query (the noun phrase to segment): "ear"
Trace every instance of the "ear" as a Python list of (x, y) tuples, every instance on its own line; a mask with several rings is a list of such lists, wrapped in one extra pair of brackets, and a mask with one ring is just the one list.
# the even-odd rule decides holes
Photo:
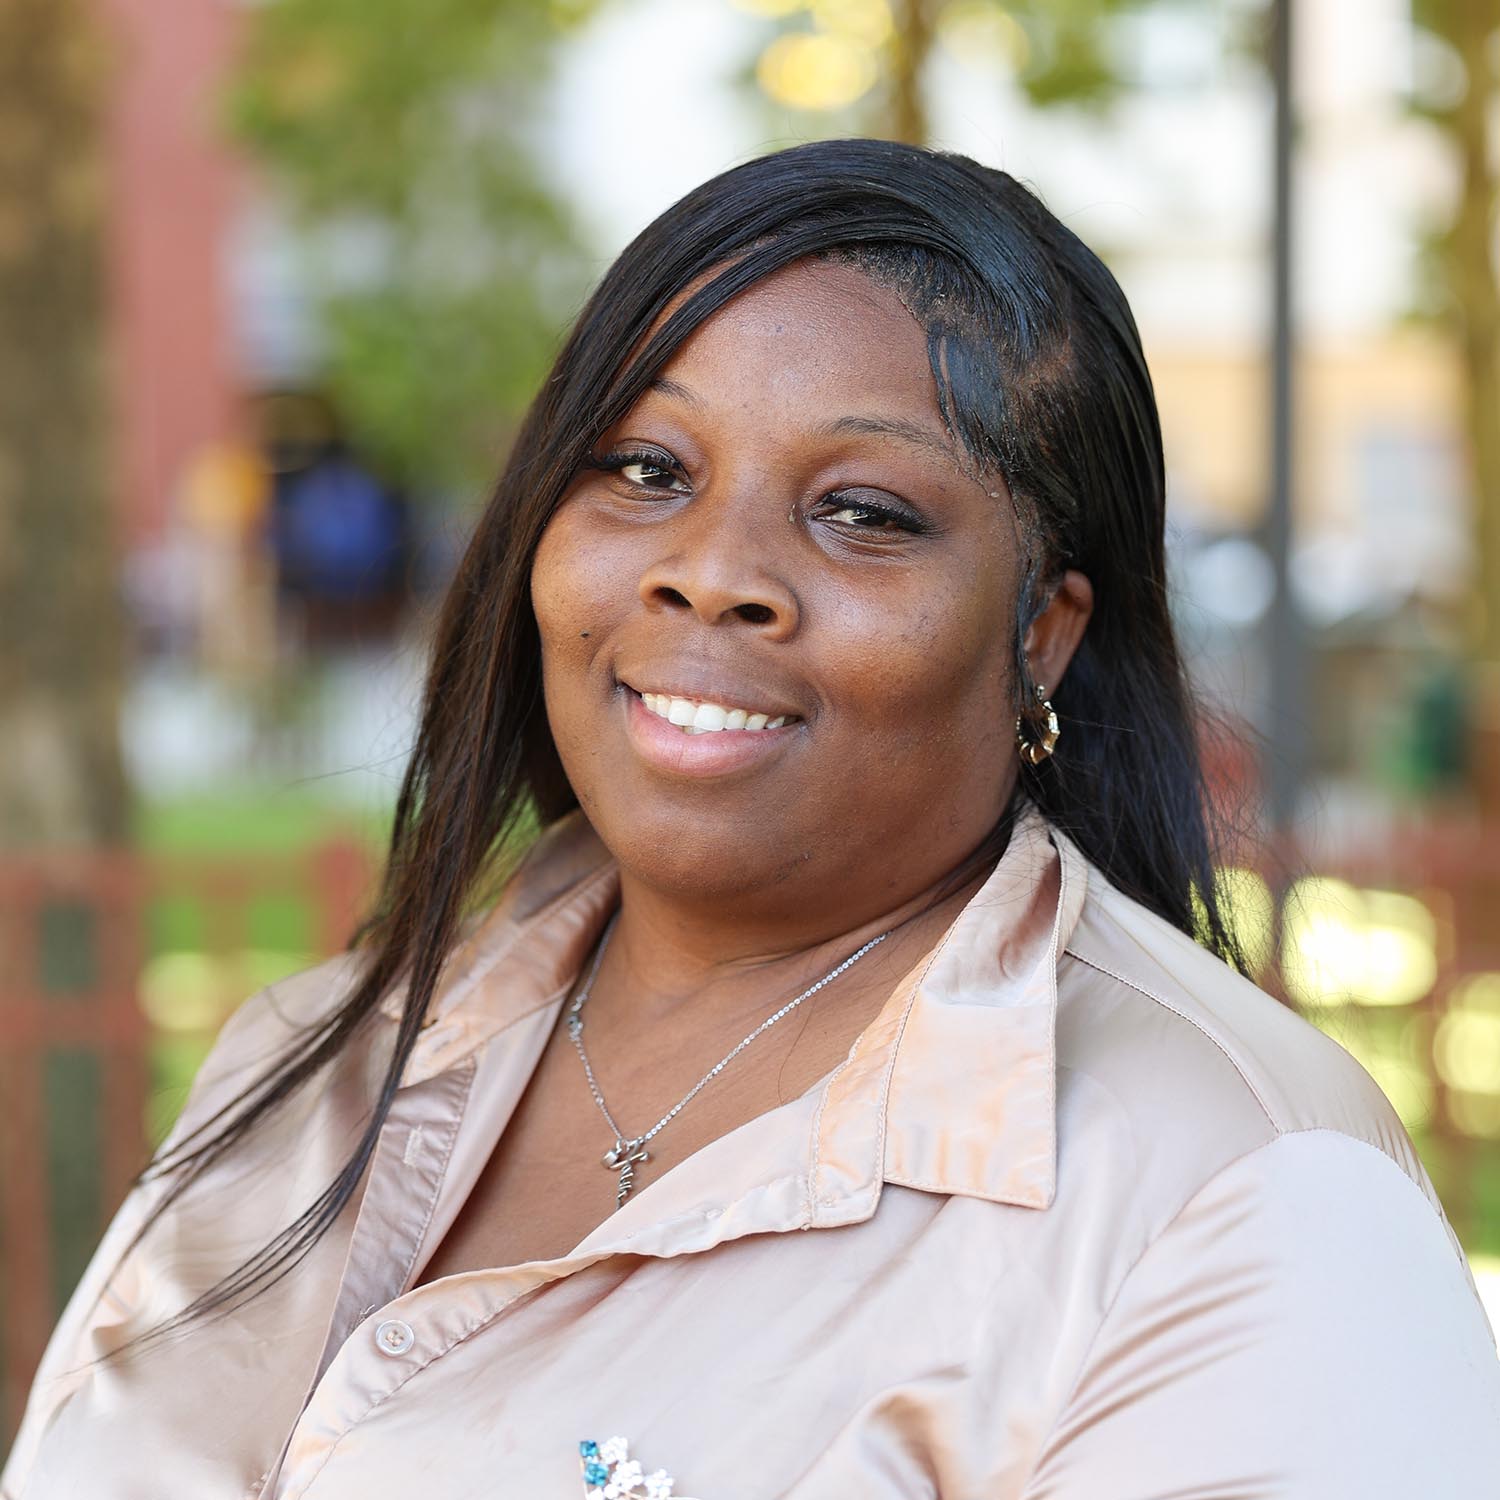
[(1031, 668), (1032, 681), (1045, 686), (1048, 698), (1059, 685), (1084, 633), (1093, 609), (1093, 590), (1090, 580), (1078, 570), (1066, 570), (1045, 609), (1033, 620), (1026, 633), (1023, 649)]

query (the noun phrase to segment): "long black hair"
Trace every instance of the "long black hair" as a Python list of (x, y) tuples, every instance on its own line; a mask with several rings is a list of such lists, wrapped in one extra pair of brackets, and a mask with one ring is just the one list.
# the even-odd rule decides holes
[(1214, 840), (1200, 757), (1201, 714), (1189, 690), (1170, 619), (1164, 554), (1165, 482), (1158, 414), (1137, 330), (1121, 289), (1101, 261), (1018, 180), (959, 155), (873, 139), (807, 143), (733, 167), (689, 193), (645, 229), (618, 258), (583, 308), (529, 411), (451, 584), (437, 621), (417, 741), (399, 793), (381, 889), (348, 946), (361, 955), (358, 979), (340, 1002), (252, 1085), (149, 1162), (139, 1177), (170, 1182), (131, 1246), (184, 1190), (335, 1059), (387, 993), (404, 985), (404, 1006), (369, 1121), (347, 1162), (315, 1202), (257, 1253), (149, 1336), (241, 1303), (286, 1275), (333, 1224), (366, 1170), (446, 959), (475, 903), (501, 879), (529, 834), (577, 805), (550, 736), (541, 690), (539, 636), (528, 598), (531, 566), (541, 534), (599, 435), (626, 413), (677, 346), (735, 295), (775, 270), (807, 256), (851, 262), (896, 292), (924, 329), (942, 418), (978, 465), (1005, 478), (1028, 542), (1015, 623), (1017, 712), (1032, 705), (1022, 639), (1065, 568), (1080, 569), (1094, 585), (1093, 616), (1053, 701), (1065, 729), (1051, 758), (1023, 769), (1020, 790), (1120, 889), (1243, 971), (1247, 968), (1216, 889)]

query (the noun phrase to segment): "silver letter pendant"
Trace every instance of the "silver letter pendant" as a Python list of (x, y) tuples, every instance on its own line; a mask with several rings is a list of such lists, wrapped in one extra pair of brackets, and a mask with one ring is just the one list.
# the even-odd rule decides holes
[(617, 1209), (625, 1202), (634, 1185), (634, 1164), (649, 1160), (649, 1154), (637, 1141), (620, 1141), (603, 1155), (602, 1162), (605, 1167), (619, 1170), (616, 1205)]

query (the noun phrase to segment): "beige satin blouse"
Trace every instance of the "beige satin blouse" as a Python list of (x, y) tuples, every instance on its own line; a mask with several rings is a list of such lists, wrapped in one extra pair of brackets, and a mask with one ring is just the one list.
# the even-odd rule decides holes
[[(1500, 1362), (1466, 1262), (1398, 1119), (1369, 1077), (1340, 1047), (1107, 883), (1071, 843), (1028, 810), (989, 880), (826, 1079), (646, 1183), (567, 1257), (413, 1282), (486, 1162), (557, 1019), (563, 995), (616, 900), (615, 869), (580, 814), (556, 826), (456, 952), (357, 1201), (293, 1273), (244, 1309), (122, 1366), (78, 1373), (73, 1367), (185, 1304), (289, 1221), (324, 1187), (350, 1147), (395, 1023), (395, 999), (334, 1077), (300, 1097), (178, 1206), (122, 1264), (118, 1252), (160, 1187), (137, 1189), (122, 1207), (55, 1332), (0, 1486), (6, 1500), (567, 1500), (616, 1488), (713, 1500), (1419, 1500), (1476, 1500), (1500, 1494)], [(258, 992), (227, 1023), (173, 1137), (211, 1113), (304, 1022), (332, 1005), (354, 972), (347, 954)], [(578, 1445), (614, 1439), (599, 1457), (589, 1485)]]

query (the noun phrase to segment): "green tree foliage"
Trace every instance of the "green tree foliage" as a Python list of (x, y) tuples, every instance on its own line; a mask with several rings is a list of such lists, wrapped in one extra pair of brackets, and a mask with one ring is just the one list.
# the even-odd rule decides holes
[(1029, 0), (1011, 7), (1029, 40), (1028, 56), (1017, 77), (1030, 102), (1040, 107), (1069, 104), (1100, 108), (1113, 102), (1125, 85), (1111, 46), (1111, 22), (1129, 12), (1142, 9), (1143, 0), (1060, 0), (1054, 4), (1043, 0)]
[(493, 471), (509, 429), (531, 394), (585, 288), (589, 270), (579, 234), (538, 168), (539, 113), (549, 54), (560, 36), (594, 9), (587, 0), (268, 0), (247, 16), (248, 35), (228, 103), (233, 130), (271, 170), (298, 224), (326, 340), (323, 378), (362, 447), (419, 490), (472, 489)]
[[(873, 18), (883, 9), (889, 14), (889, 29), (877, 47), (878, 84), (848, 108), (807, 123), (842, 134), (851, 131), (923, 143), (929, 135), (922, 76), (933, 47), (943, 38), (969, 55), (986, 58), (1010, 74), (1031, 103), (1040, 108), (1063, 106), (1102, 111), (1130, 86), (1119, 65), (1117, 22), (1162, 0), (759, 0), (776, 19), (779, 35), (809, 32), (867, 46), (880, 31)], [(758, 0), (743, 0), (752, 10)]]

